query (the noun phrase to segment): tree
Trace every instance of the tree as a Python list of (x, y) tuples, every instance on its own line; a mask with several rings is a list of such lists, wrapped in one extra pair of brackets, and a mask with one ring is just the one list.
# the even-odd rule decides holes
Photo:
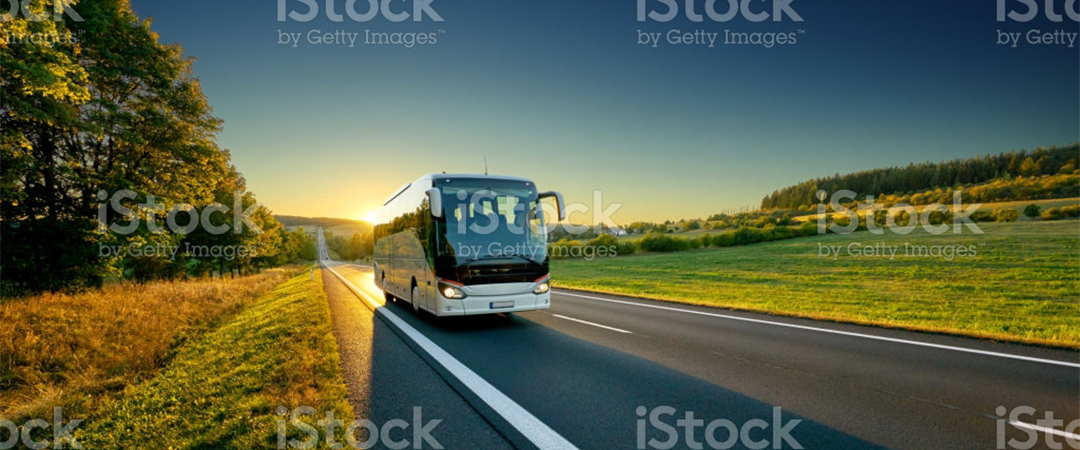
[(1026, 217), (1031, 218), (1036, 218), (1041, 215), (1041, 211), (1040, 207), (1034, 204), (1030, 204), (1025, 208), (1023, 212)]
[(1041, 168), (1038, 162), (1037, 162), (1031, 157), (1027, 157), (1029, 158), (1024, 159), (1020, 166), (1020, 171), (1022, 175), (1027, 176), (1038, 176), (1041, 172)]
[[(81, 20), (29, 20), (21, 13), (5, 19), (0, 37), (0, 184), (0, 237), (5, 249), (0, 255), (4, 291), (34, 291), (99, 285), (106, 276), (169, 277), (187, 273), (188, 261), (155, 256), (135, 258), (128, 254), (102, 254), (103, 244), (126, 246), (199, 244), (214, 245), (255, 245), (264, 251), (257, 256), (220, 257), (196, 262), (193, 272), (248, 270), (276, 262), (275, 253), (282, 251), (282, 228), (265, 208), (257, 208), (251, 219), (261, 229), (219, 234), (208, 233), (199, 226), (192, 233), (155, 232), (144, 225), (151, 219), (163, 225), (168, 210), (181, 203), (191, 205), (200, 212), (215, 204), (253, 206), (255, 197), (245, 189), (243, 179), (230, 162), (229, 152), (217, 146), (216, 138), (223, 122), (213, 114), (191, 69), (192, 61), (179, 45), (160, 44), (148, 21), (137, 18), (127, 0), (63, 1)], [(130, 219), (113, 213), (99, 229), (97, 203), (124, 189), (137, 194), (121, 203), (131, 207), (153, 199), (161, 209), (133, 208), (133, 214), (143, 225), (124, 233), (104, 232), (109, 225), (129, 223)], [(8, 41), (30, 33), (79, 38), (52, 45), (27, 45)], [(54, 0), (30, 0), (25, 3), (32, 14), (50, 13)], [(216, 214), (214, 220), (241, 229), (223, 214)]]
[(819, 200), (815, 195), (820, 190), (830, 193), (843, 189), (851, 190), (863, 195), (894, 195), (898, 197), (918, 193), (925, 195), (932, 191), (936, 197), (936, 188), (944, 189), (964, 185), (979, 184), (1021, 175), (1034, 176), (1062, 173), (1073, 173), (1079, 164), (1080, 144), (1075, 143), (1064, 147), (1038, 148), (1032, 151), (1011, 152), (935, 163), (928, 162), (909, 165), (905, 167), (889, 167), (809, 180), (774, 192), (764, 198), (761, 205), (761, 209), (814, 210)]
[[(86, 265), (85, 260), (96, 261), (96, 245), (84, 238), (94, 227), (93, 221), (75, 217), (75, 203), (63, 195), (74, 186), (69, 178), (74, 166), (62, 159), (60, 144), (54, 137), (61, 130), (74, 130), (77, 108), (90, 100), (86, 70), (79, 63), (78, 46), (70, 43), (73, 34), (64, 21), (51, 20), (53, 0), (33, 0), (22, 3), (27, 14), (21, 12), (4, 18), (0, 38), (0, 188), (0, 236), (5, 250), (0, 254), (4, 291), (19, 290), (24, 283), (51, 290), (63, 285), (62, 280), (79, 279), (82, 284), (93, 286), (100, 283), (105, 274), (102, 265)], [(30, 36), (50, 36), (65, 42), (50, 45), (34, 45), (11, 41), (28, 40)], [(60, 6), (69, 6), (74, 3), (68, 0)]]

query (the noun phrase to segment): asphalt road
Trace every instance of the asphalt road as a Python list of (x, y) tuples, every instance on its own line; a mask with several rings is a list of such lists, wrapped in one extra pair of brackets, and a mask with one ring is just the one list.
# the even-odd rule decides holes
[[(395, 419), (406, 420), (411, 428), (394, 428), (388, 436), (390, 441), (414, 443), (413, 407), (419, 407), (420, 422), (439, 420), (430, 433), (433, 441), (448, 449), (467, 448), (480, 450), (489, 449), (512, 449), (512, 445), (458, 394), (403, 341), (332, 274), (324, 270), (322, 276), (329, 303), (335, 335), (341, 356), (343, 373), (349, 392), (349, 401), (353, 408), (355, 417), (367, 419), (379, 426)], [(435, 447), (420, 439), (425, 449)], [(368, 439), (370, 435), (364, 434), (359, 440)], [(389, 448), (384, 441), (380, 448)]]
[[(705, 424), (721, 418), (740, 426), (759, 418), (770, 427), (753, 431), (733, 448), (756, 441), (794, 447), (771, 433), (777, 427), (798, 420), (790, 435), (803, 448), (999, 449), (999, 433), (1003, 433), (1005, 448), (1055, 448), (1047, 438), (1070, 449), (1063, 437), (1035, 430), (1038, 442), (1033, 447), (1022, 444), (1029, 438), (1023, 424), (1042, 425), (1059, 430), (1080, 417), (1080, 355), (1075, 352), (997, 343), (971, 339), (828, 323), (609, 296), (556, 290), (550, 311), (444, 320), (414, 314), (407, 304), (384, 306), (570, 442), (582, 449), (633, 448), (663, 448), (670, 435), (641, 417), (666, 406), (673, 409), (662, 421), (675, 428), (688, 411)], [(333, 268), (356, 286), (381, 299), (367, 267), (340, 265)], [(478, 437), (490, 438), (492, 430), (506, 434), (491, 418), (483, 424), (469, 422)], [(1008, 424), (1001, 418), (1020, 405), (1032, 407), (1036, 414), (1018, 416), (1020, 424)], [(1066, 365), (965, 351), (971, 350), (1070, 363)], [(679, 427), (679, 439), (672, 448), (695, 448)], [(1038, 422), (1048, 410), (1063, 423)], [(693, 439), (708, 448), (699, 425)], [(774, 407), (783, 408), (779, 422), (774, 421)], [(384, 333), (386, 341), (403, 338)], [(716, 435), (721, 441), (727, 434), (722, 429)], [(473, 407), (488, 418), (491, 412)]]

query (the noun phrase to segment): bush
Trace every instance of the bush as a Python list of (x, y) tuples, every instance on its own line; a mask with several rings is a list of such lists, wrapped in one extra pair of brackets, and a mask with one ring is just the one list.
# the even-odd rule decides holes
[[(908, 212), (903, 210), (901, 210), (893, 215), (893, 222), (892, 226), (899, 227), (904, 227), (909, 225), (912, 220), (918, 220), (918, 216), (914, 217)], [(886, 225), (888, 222), (886, 219)]]
[(766, 225), (775, 224), (776, 220), (769, 216), (762, 216), (751, 222), (751, 226), (757, 227), (758, 228), (762, 228), (766, 226)]
[(795, 237), (795, 235), (791, 228), (786, 226), (779, 226), (769, 230), (769, 240), (778, 240), (789, 239)]
[(799, 226), (792, 229), (795, 235), (796, 236), (810, 236), (818, 234), (817, 225), (816, 221), (806, 221)]
[(1019, 212), (1017, 210), (1009, 208), (1003, 208), (994, 210), (992, 214), (996, 222), (1012, 222), (1016, 220), (1019, 216)]
[(735, 245), (745, 245), (764, 241), (766, 235), (761, 229), (746, 227), (745, 226), (735, 231)]
[(729, 247), (735, 245), (735, 241), (734, 237), (736, 232), (732, 230), (733, 231), (727, 231), (712, 237), (711, 240), (711, 245), (717, 247)]
[(582, 248), (584, 247), (580, 241), (564, 238), (556, 242), (549, 244), (548, 253), (551, 258), (556, 259), (575, 257), (581, 256), (583, 252)]
[(688, 222), (685, 226), (685, 230), (691, 231), (693, 230), (697, 230), (701, 228), (701, 224), (697, 221), (695, 220)]
[(1041, 214), (1041, 210), (1038, 206), (1034, 204), (1030, 204), (1025, 208), (1023, 212), (1026, 217), (1031, 218), (1038, 218)]
[(649, 233), (635, 243), (637, 247), (644, 251), (651, 252), (673, 252), (685, 250), (690, 248), (690, 244), (688, 240), (681, 238), (654, 233)]
[(616, 255), (618, 256), (631, 255), (635, 253), (637, 249), (635, 243), (631, 241), (627, 241), (619, 240), (616, 245)]
[(1060, 208), (1051, 208), (1046, 210), (1041, 217), (1045, 220), (1058, 220), (1068, 218), (1080, 217), (1080, 204), (1075, 206), (1072, 206)]
[(636, 251), (636, 247), (632, 242), (626, 241), (622, 241), (612, 235), (605, 234), (587, 242), (584, 246), (587, 250), (585, 253), (597, 256), (615, 256), (632, 254)]
[(939, 225), (947, 222), (952, 220), (952, 213), (948, 212), (944, 212), (940, 210), (931, 211), (927, 218), (930, 225)]
[(991, 213), (984, 211), (977, 211), (973, 213), (968, 217), (974, 222), (986, 222), (994, 220)]

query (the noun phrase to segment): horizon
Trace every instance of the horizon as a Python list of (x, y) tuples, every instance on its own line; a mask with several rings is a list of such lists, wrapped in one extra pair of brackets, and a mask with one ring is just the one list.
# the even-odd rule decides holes
[[(1029, 153), (1033, 150), (1045, 148), (1060, 148), (1075, 145), (1080, 145), (1080, 141), (1066, 144), (1049, 145), (1011, 150), (1003, 152), (979, 154), (964, 158), (958, 158), (936, 161), (911, 161), (906, 164), (899, 164), (890, 166), (859, 169), (849, 172), (817, 176), (802, 180), (778, 187), (773, 191), (778, 191), (795, 186), (800, 183), (816, 179), (823, 179), (840, 175), (840, 176), (881, 169), (899, 169), (911, 165), (944, 163), (945, 162), (972, 159), (979, 157), (990, 156), (1025, 151)], [(733, 215), (745, 210), (749, 212), (768, 210), (778, 208), (762, 208), (758, 205), (747, 205), (741, 208), (727, 208), (696, 217), (673, 217), (650, 220), (639, 220), (643, 222), (662, 223), (669, 221), (677, 223), (682, 221), (705, 220), (710, 216), (723, 213)], [(311, 216), (274, 212), (274, 216), (284, 216), (313, 219), (347, 220), (375, 225), (375, 211), (373, 210), (363, 217), (357, 218), (347, 217)], [(636, 221), (619, 222), (613, 225), (619, 228)], [(484, 175), (479, 173), (467, 173), (471, 175)], [(598, 224), (584, 223), (590, 226), (597, 226)], [(495, 175), (507, 175), (505, 174), (491, 174)]]
[[(870, 4), (848, 1), (827, 4), (791, 3), (800, 18), (753, 24), (739, 18), (728, 23), (692, 23), (682, 14), (669, 23), (638, 22), (633, 1), (618, 8), (562, 2), (546, 5), (432, 2), (431, 6), (443, 20), (392, 23), (381, 17), (368, 23), (332, 22), (322, 9), (311, 22), (278, 21), (276, 4), (156, 3), (134, 0), (131, 6), (142, 18), (151, 18), (161, 41), (182, 44), (217, 116), (226, 122), (218, 138), (261, 202), (277, 214), (364, 219), (396, 188), (429, 172), (482, 172), (485, 157), (490, 172), (532, 178), (541, 189), (561, 190), (569, 201), (590, 201), (594, 189), (604, 192), (604, 202), (625, 204), (613, 218), (619, 223), (705, 217), (720, 211), (759, 205), (762, 196), (802, 181), (842, 173), (1069, 144), (1078, 140), (1077, 76), (1074, 47), (1044, 45), (1015, 48), (994, 41), (994, 30), (1055, 25), (1041, 15), (1027, 24), (997, 23), (994, 5)], [(802, 32), (794, 46), (640, 46), (642, 32), (667, 29)], [(443, 30), (437, 44), (412, 46), (280, 45), (283, 35), (311, 30), (354, 32)], [(303, 13), (305, 5), (295, 0), (283, 2), (287, 11)], [(233, 30), (229, 39), (205, 30)], [(648, 8), (664, 10), (659, 2), (649, 1)]]

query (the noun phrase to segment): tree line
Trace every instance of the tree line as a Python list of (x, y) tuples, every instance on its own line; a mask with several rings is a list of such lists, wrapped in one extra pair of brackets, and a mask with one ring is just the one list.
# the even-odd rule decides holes
[(930, 190), (983, 183), (998, 179), (1021, 177), (1035, 177), (1059, 174), (1071, 174), (1077, 171), (1080, 152), (1080, 144), (1076, 143), (1062, 147), (1038, 148), (1031, 151), (1024, 150), (935, 163), (927, 162), (900, 167), (882, 168), (809, 180), (774, 192), (762, 199), (761, 209), (808, 210), (821, 201), (816, 197), (819, 189), (829, 193), (844, 189), (851, 190), (861, 195), (901, 195)]
[(329, 249), (337, 254), (339, 258), (345, 261), (354, 261), (369, 257), (373, 255), (374, 246), (373, 231), (368, 231), (361, 233), (357, 232), (348, 238), (342, 235), (337, 235), (332, 232), (323, 233), (326, 244)]
[[(314, 253), (314, 245), (302, 231), (288, 232), (247, 189), (243, 176), (232, 163), (229, 151), (218, 146), (216, 139), (223, 121), (214, 116), (197, 78), (192, 75), (192, 61), (178, 44), (162, 44), (147, 20), (136, 17), (127, 0), (63, 1), (73, 14), (54, 15), (54, 0), (23, 0), (24, 10), (4, 18), (0, 37), (0, 195), (1, 288), (5, 294), (97, 286), (109, 278), (147, 279), (250, 272)], [(131, 252), (133, 248), (183, 249), (180, 255), (145, 251)], [(237, 224), (234, 210), (251, 211)], [(113, 203), (115, 193), (134, 193)], [(53, 39), (31, 41), (31, 36), (49, 36)], [(238, 256), (241, 247), (257, 251)], [(219, 234), (210, 230), (224, 227), (230, 230)], [(174, 223), (168, 224), (170, 210), (174, 210)], [(190, 249), (200, 250), (197, 257), (185, 251)], [(207, 220), (189, 226), (201, 216)]]

